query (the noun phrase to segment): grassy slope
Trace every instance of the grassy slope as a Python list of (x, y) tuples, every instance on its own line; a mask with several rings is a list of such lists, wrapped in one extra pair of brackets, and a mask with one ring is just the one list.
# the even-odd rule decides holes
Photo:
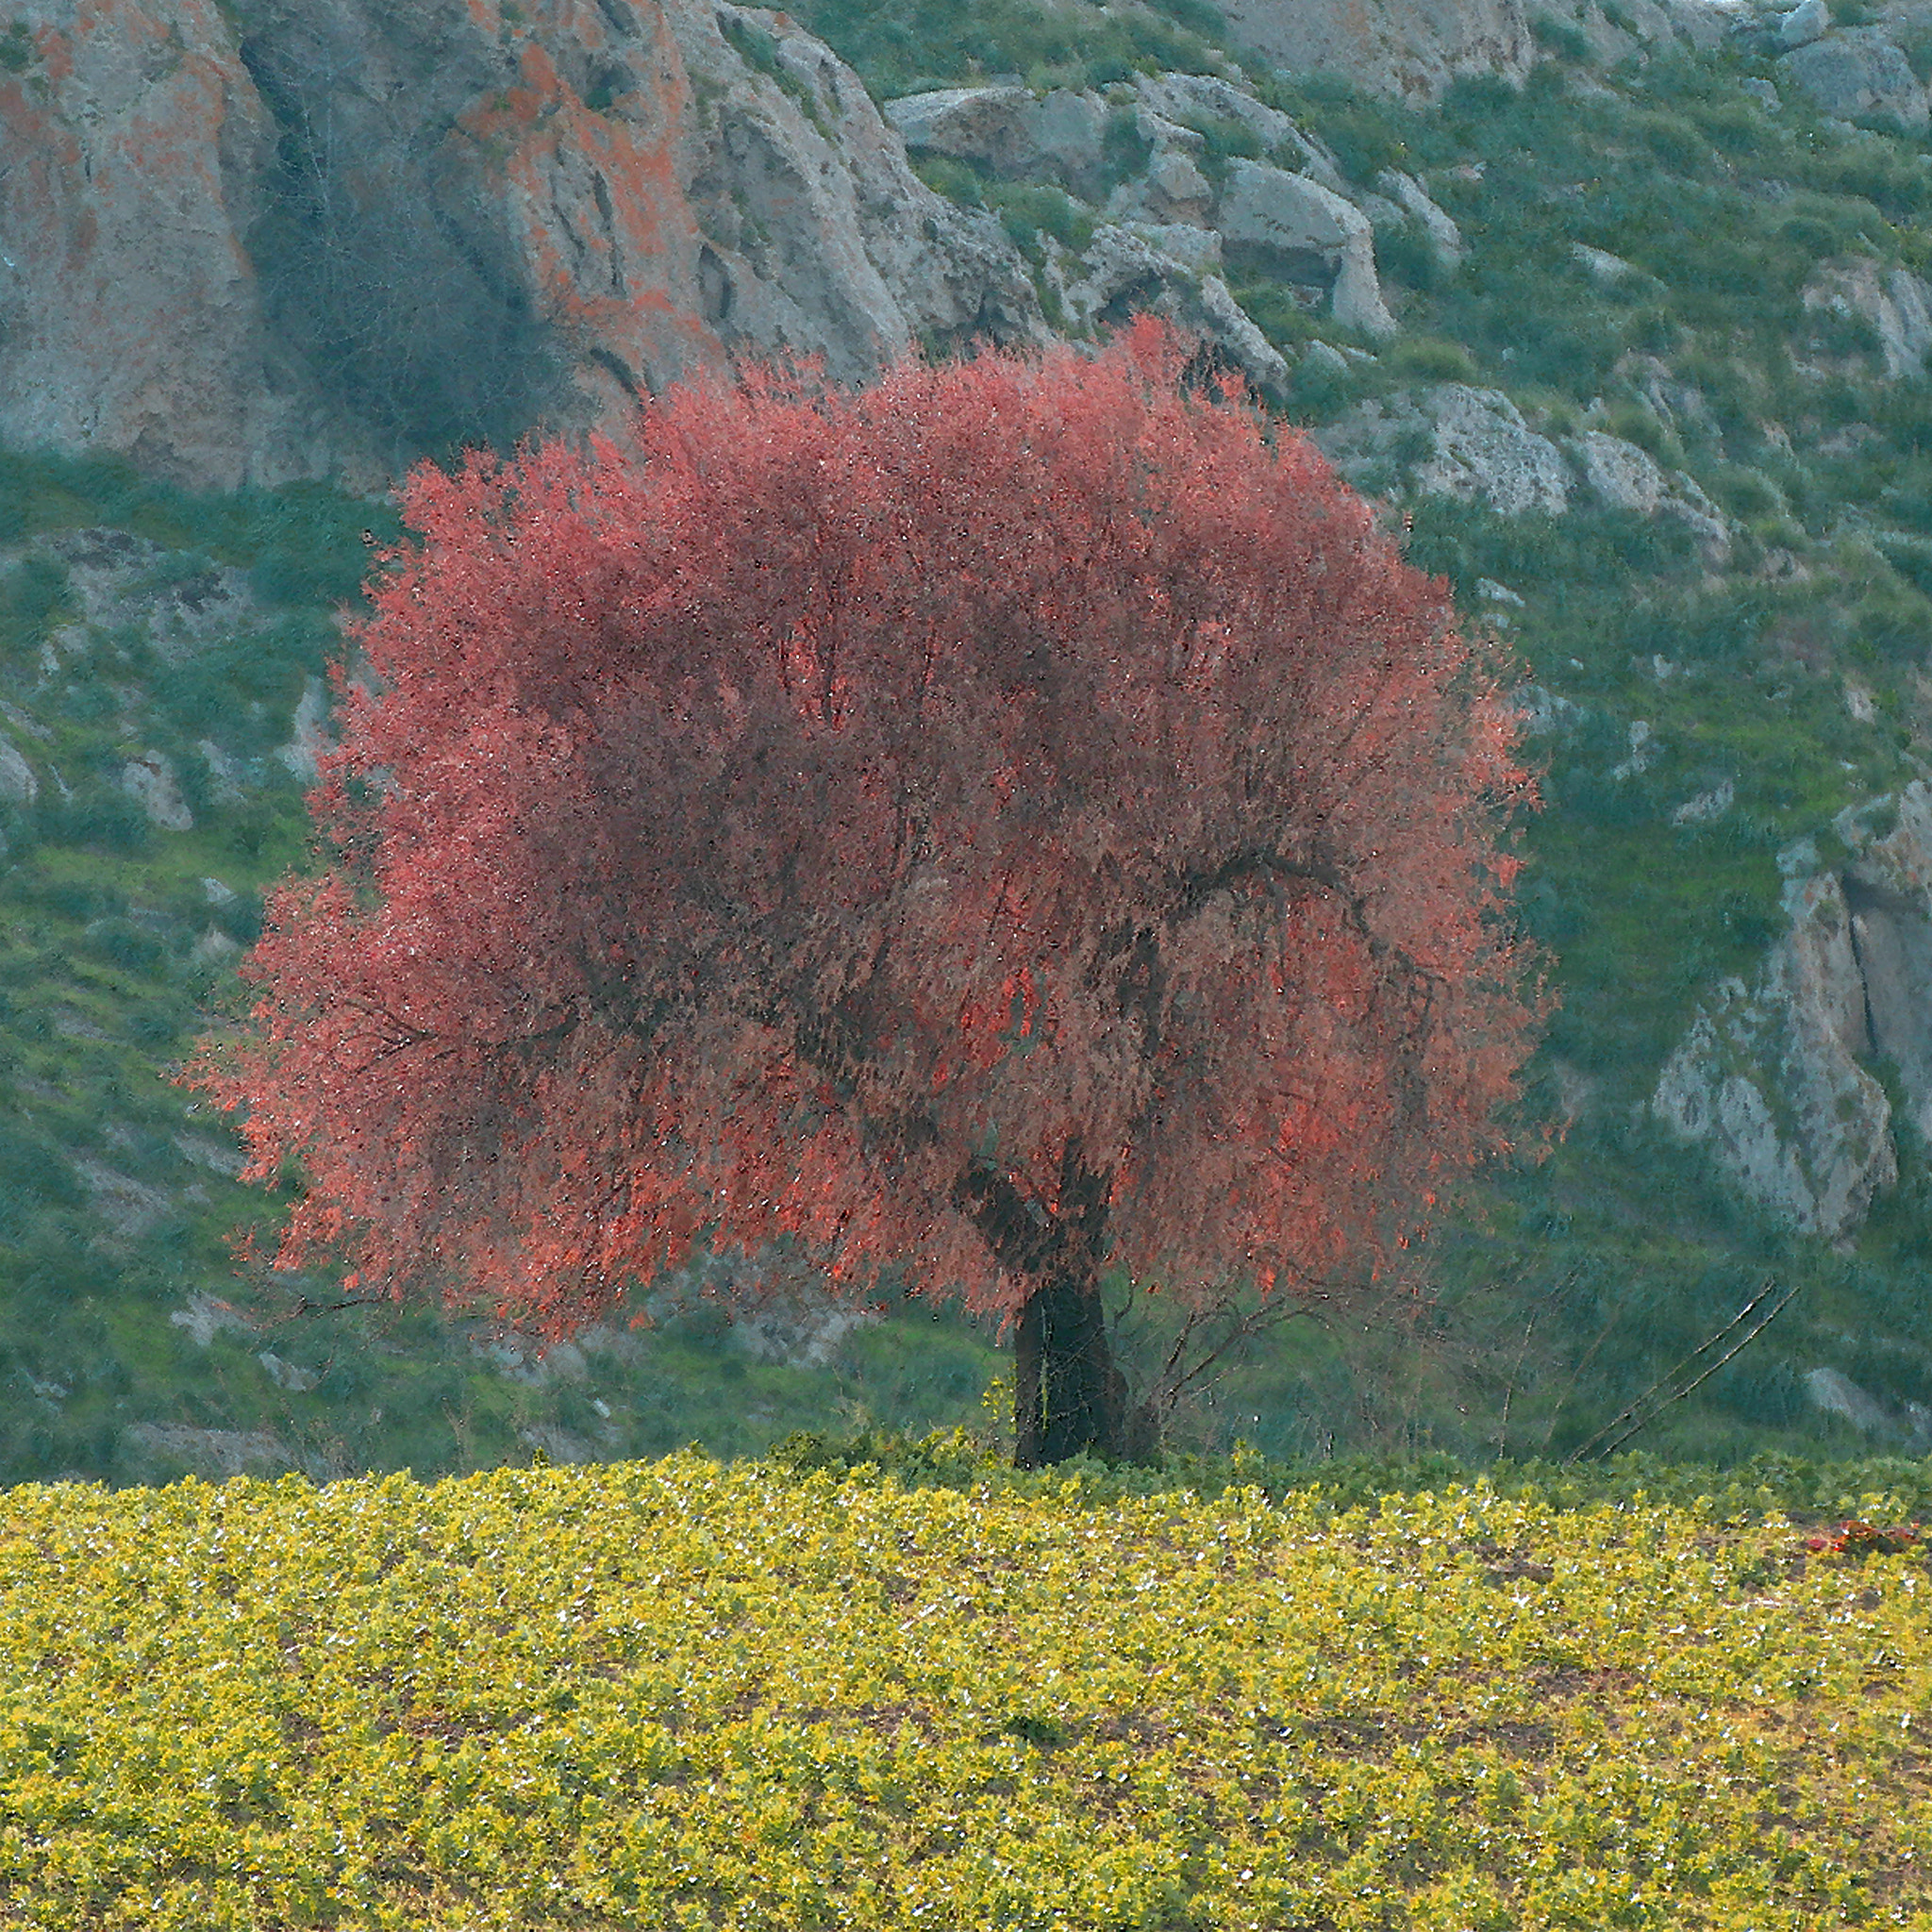
[(895, 1472), (703, 1460), (491, 1473), (427, 1488), (406, 1478), (127, 1491), (14, 1490), (0, 1532), (0, 1924), (199, 1932), (252, 1927), (731, 1927), (1375, 1928), (1932, 1926), (1932, 1791), (1915, 1733), (1926, 1707), (1932, 1599), (1922, 1554), (1810, 1555), (1786, 1509), (1853, 1502), (1890, 1517), (1926, 1507), (1924, 1469), (1845, 1470), (1855, 1491), (1788, 1467), (1664, 1500), (1642, 1470), (1585, 1486), (1519, 1480), (1435, 1491), (1352, 1473), (1328, 1489), (1293, 1488), (1255, 1459), (1177, 1489), (1082, 1473), (1023, 1480), (938, 1439)]
[[(1445, 277), (1413, 234), (1384, 234), (1377, 247), (1406, 334), (1344, 377), (1306, 375), (1290, 414), (1317, 425), (1374, 392), (1450, 377), (1504, 387), (1551, 433), (1601, 425), (1690, 470), (1740, 526), (1733, 569), (1708, 579), (1666, 525), (1592, 512), (1513, 522), (1430, 498), (1414, 503), (1413, 554), (1478, 609), (1485, 577), (1524, 596), (1511, 631), (1533, 675), (1589, 710), (1585, 727), (1555, 741), (1525, 914), (1559, 956), (1563, 994), (1540, 1099), (1590, 1086), (1586, 1116), (1548, 1166), (1493, 1190), (1487, 1224), (1445, 1243), (1445, 1307), (1393, 1338), (1299, 1322), (1180, 1418), (1182, 1438), (1304, 1453), (1366, 1441), (1529, 1451), (1575, 1443), (1712, 1330), (1767, 1273), (1805, 1286), (1781, 1325), (1648, 1439), (1688, 1454), (1738, 1455), (1758, 1441), (1849, 1441), (1802, 1403), (1799, 1374), (1826, 1361), (1891, 1400), (1932, 1400), (1926, 1352), (1927, 1172), (1920, 1154), (1851, 1257), (1786, 1239), (1632, 1116), (1702, 985), (1752, 966), (1776, 924), (1774, 852), (1919, 768), (1932, 511), (1924, 386), (1886, 387), (1857, 328), (1805, 311), (1797, 292), (1819, 258), (1860, 252), (1923, 268), (1932, 258), (1932, 192), (1921, 142), (1823, 125), (1794, 99), (1776, 116), (1744, 90), (1750, 60), (1671, 58), (1610, 75), (1553, 63), (1522, 93), (1471, 84), (1424, 116), (1324, 83), (1257, 80), (1362, 179), (1388, 164), (1418, 170), (1464, 227), (1469, 259)], [(971, 1414), (996, 1360), (983, 1333), (924, 1313), (856, 1334), (818, 1371), (754, 1360), (703, 1309), (668, 1324), (641, 1351), (591, 1353), (581, 1380), (537, 1385), (484, 1368), (443, 1324), (350, 1311), (196, 1342), (169, 1317), (208, 1292), (284, 1315), (291, 1296), (235, 1282), (225, 1241), (269, 1209), (206, 1163), (211, 1136), (161, 1074), (233, 987), (219, 943), (250, 936), (260, 887), (303, 849), (299, 790), (272, 756), (383, 511), (319, 490), (188, 499), (108, 465), (12, 458), (0, 468), (0, 693), (39, 734), (13, 732), (43, 778), (40, 801), (9, 814), (0, 888), (0, 1475), (157, 1473), (168, 1458), (129, 1446), (133, 1420), (274, 1430), (293, 1452), (337, 1465), (462, 1470), (531, 1452), (646, 1454), (693, 1438), (728, 1454), (841, 1414), (913, 1427)], [(802, 9), (884, 92), (980, 72), (1106, 86), (1141, 64), (1213, 67), (1215, 17), (1199, 7), (1107, 22), (1011, 0), (952, 8), (822, 0)], [(158, 651), (146, 620), (88, 630), (46, 541), (100, 526), (152, 540), (154, 610), (212, 562), (247, 572), (246, 622), (184, 659)], [(150, 828), (112, 781), (131, 744), (173, 758), (199, 821), (188, 834)], [(1286, 349), (1336, 330), (1280, 285), (1246, 282), (1240, 293)], [(1734, 809), (1709, 826), (1674, 828), (1671, 806), (1723, 777), (1737, 785)], [(1632, 357), (1653, 357), (1706, 406), (1657, 414)], [(251, 771), (242, 797), (225, 803), (196, 744), (211, 732)], [(1638, 779), (1611, 779), (1634, 718), (1653, 723), (1663, 757)], [(1574, 241), (1623, 254), (1640, 273), (1604, 291), (1570, 258)], [(1019, 194), (1005, 212), (1023, 242), (1068, 212)], [(1872, 690), (1876, 723), (1849, 719), (1838, 680), (1849, 671)], [(321, 1378), (308, 1392), (278, 1387), (261, 1352)], [(210, 906), (204, 877), (238, 894)]]

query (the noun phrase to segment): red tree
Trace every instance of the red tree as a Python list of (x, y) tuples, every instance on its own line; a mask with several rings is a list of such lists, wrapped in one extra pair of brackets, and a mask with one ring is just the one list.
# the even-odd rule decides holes
[(390, 558), (359, 641), (376, 694), (345, 686), (345, 741), (315, 796), (325, 868), (279, 887), (245, 974), (261, 991), (246, 1038), (205, 1054), (190, 1076), (244, 1119), (257, 1179), (295, 1156), (308, 1175), (276, 1258), (341, 1257), (365, 1285), (490, 1302), (555, 1334), (604, 1313), (693, 1246), (799, 1240), (858, 1293), (887, 1265), (1015, 1321), (1017, 1459), (1120, 1449), (1127, 1421), (1102, 1320), (1102, 1268), (1197, 1299), (1241, 1274), (1269, 1290), (1391, 1257), (1506, 1135), (1500, 1120), (1536, 1024), (1533, 964), (1507, 928), (1511, 814), (1532, 796), (1491, 658), (1306, 441), (1270, 426), (1234, 393), (1185, 391), (1186, 343), (1150, 323), (1104, 352), (898, 367), (871, 391), (832, 394), (768, 375), (679, 390), (642, 410), (639, 459), (548, 447), (410, 477), (402, 503), (421, 543)]

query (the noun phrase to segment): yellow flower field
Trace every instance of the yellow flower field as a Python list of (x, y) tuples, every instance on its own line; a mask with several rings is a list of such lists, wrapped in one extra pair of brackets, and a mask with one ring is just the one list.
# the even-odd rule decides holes
[(22, 1487), (0, 1496), (0, 1925), (165, 1932), (296, 1927), (1190, 1928), (1932, 1927), (1932, 1578), (1923, 1546), (1862, 1557), (1808, 1552), (1791, 1523), (1711, 1503), (1523, 1501), (1480, 1484), (1346, 1507), (1323, 1491), (1096, 1495), (1091, 1476), (921, 1490), (878, 1473), (716, 1464), (691, 1454), (653, 1465), (500, 1471), (425, 1487), (406, 1476), (127, 1490)]

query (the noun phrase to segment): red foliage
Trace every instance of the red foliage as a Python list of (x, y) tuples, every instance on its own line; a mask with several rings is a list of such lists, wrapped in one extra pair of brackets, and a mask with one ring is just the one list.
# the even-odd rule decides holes
[(1831, 1530), (1812, 1534), (1804, 1539), (1804, 1548), (1812, 1554), (1861, 1557), (1876, 1554), (1896, 1554), (1914, 1548), (1922, 1539), (1923, 1525), (1917, 1524), (1879, 1526), (1862, 1520), (1845, 1520)]
[(863, 393), (824, 393), (768, 375), (679, 390), (642, 410), (640, 461), (551, 446), (408, 479), (404, 512), (423, 542), (391, 559), (359, 639), (379, 694), (342, 685), (346, 736), (315, 797), (326, 870), (280, 886), (244, 973), (261, 990), (248, 1038), (204, 1054), (191, 1078), (245, 1115), (256, 1179), (296, 1156), (308, 1175), (278, 1258), (344, 1257), (367, 1284), (478, 1297), (558, 1332), (604, 1310), (706, 1233), (722, 1244), (802, 1236), (858, 1293), (891, 1261), (980, 1308), (1015, 1309), (1062, 1219), (1105, 1231), (1099, 1252), (1142, 1282), (1202, 1294), (1241, 1274), (1290, 1285), (1409, 1243), (1455, 1184), (1507, 1143), (1500, 1119), (1538, 1019), (1533, 960), (1508, 931), (1512, 814), (1532, 798), (1490, 646), (1456, 632), (1443, 587), (1416, 574), (1311, 446), (1225, 392), (1185, 392), (1186, 341), (1146, 324), (1105, 353), (899, 367)]

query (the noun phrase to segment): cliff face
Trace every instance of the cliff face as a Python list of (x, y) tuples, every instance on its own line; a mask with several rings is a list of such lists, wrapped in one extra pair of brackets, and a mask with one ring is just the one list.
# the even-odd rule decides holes
[(163, 14), (113, 0), (33, 6), (0, 82), (0, 436), (12, 443), (78, 448), (101, 444), (180, 475), (233, 480), (243, 451), (299, 443), (303, 425), (284, 420), (290, 399), (267, 392), (255, 276), (242, 245), (274, 136), (213, 0), (185, 0)]
[(29, 0), (0, 62), (0, 441), (117, 452), (182, 483), (221, 487), (334, 475), (372, 488), (412, 458), (482, 428), (507, 439), (535, 422), (621, 430), (631, 398), (745, 348), (822, 355), (834, 376), (859, 379), (917, 339), (1029, 338), (1041, 330), (1033, 288), (995, 222), (927, 191), (851, 73), (782, 16), (684, 0), (430, 0), (401, 9), (364, 0)]

